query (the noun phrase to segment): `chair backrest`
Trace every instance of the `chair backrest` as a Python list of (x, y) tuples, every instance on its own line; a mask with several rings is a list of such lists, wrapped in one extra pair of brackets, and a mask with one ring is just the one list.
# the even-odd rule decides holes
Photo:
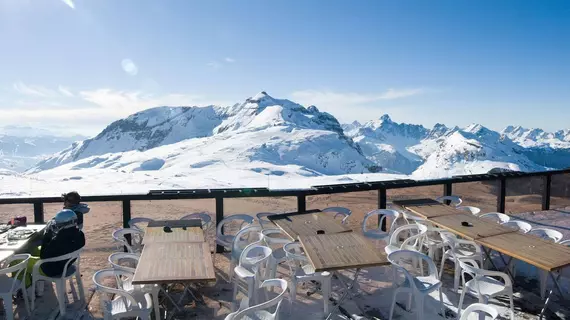
[(264, 228), (272, 226), (274, 224), (268, 219), (266, 218), (269, 216), (274, 215), (277, 213), (266, 212), (256, 213), (256, 217), (258, 221), (258, 222), (262, 228)]
[(487, 213), (479, 215), (479, 218), (491, 219), (496, 221), (500, 224), (502, 224), (510, 221), (510, 217), (507, 215), (503, 213), (495, 212), (489, 212), (491, 213)]
[(100, 296), (102, 308), (104, 313), (110, 313), (112, 308), (109, 297), (109, 294), (114, 295), (124, 300), (125, 311), (141, 310), (141, 306), (132, 294), (118, 287), (116, 288), (109, 287), (106, 283), (105, 279), (113, 279), (116, 281), (120, 278), (132, 278), (135, 274), (124, 270), (104, 269), (96, 272), (93, 276), (93, 282), (95, 285), (97, 292), (102, 293)]
[(532, 228), (532, 227), (533, 226), (526, 222), (517, 220), (509, 220), (511, 221), (501, 224), (504, 226), (517, 229), (521, 232), (525, 233), (529, 232)]
[(570, 240), (566, 240), (558, 242), (559, 244), (567, 246), (570, 246)]
[(439, 197), (435, 200), (437, 201), (444, 204), (448, 204), (455, 207), (459, 206), (463, 202), (461, 198), (457, 196), (441, 196), (443, 197)]
[(143, 230), (140, 225), (146, 225), (150, 222), (154, 221), (153, 219), (142, 217), (137, 217), (130, 220), (129, 220), (128, 224), (130, 228), (135, 229), (142, 231)]
[(283, 249), (285, 253), (290, 271), (290, 276), (293, 277), (299, 269), (306, 265), (311, 264), (308, 258), (305, 254), (302, 245), (298, 242), (292, 242), (284, 245)]
[[(28, 261), (32, 255), (28, 254), (16, 254), (3, 261), (1, 265), (6, 267), (0, 270), (0, 277), (5, 276), (11, 273), (11, 278), (18, 279), (22, 275), (26, 273), (27, 269)], [(0, 289), (0, 292), (14, 292), (16, 281), (12, 281), (12, 285), (9, 291), (3, 291), (9, 288), (4, 288)], [(15, 265), (10, 266), (10, 264), (14, 263), (17, 262)]]
[(256, 305), (247, 308), (236, 313), (232, 319), (233, 320), (239, 320), (260, 310), (265, 310), (277, 305), (275, 311), (271, 314), (273, 319), (277, 319), (281, 304), (284, 298), (284, 295), (287, 291), (288, 285), (286, 280), (280, 279), (270, 279), (265, 281), (259, 286), (262, 288), (278, 287), (282, 290), (276, 297), (266, 302)]
[[(112, 236), (115, 241), (120, 243), (127, 248), (128, 252), (135, 253), (142, 251), (142, 240), (145, 233), (140, 230), (132, 228), (125, 228), (123, 229), (119, 229), (113, 232)], [(125, 236), (129, 234), (131, 238), (130, 245)]]
[(224, 225), (234, 222), (241, 222), (239, 229), (243, 229), (246, 225), (250, 225), (254, 222), (254, 218), (248, 215), (242, 214), (238, 214), (234, 215), (231, 215), (225, 218), (217, 225), (216, 234), (219, 235), (223, 235), (227, 233), (222, 232)]
[(241, 254), (242, 251), (249, 245), (253, 243), (258, 243), (263, 240), (263, 236), (261, 233), (261, 226), (250, 226), (240, 230), (235, 236), (232, 242), (232, 249), (231, 247), (232, 252)]
[[(414, 250), (419, 251), (422, 244), (423, 238), (427, 232), (427, 226), (419, 224), (412, 224), (408, 225), (405, 225), (398, 228), (394, 231), (390, 237), (389, 244), (395, 246), (399, 247), (401, 249)], [(404, 240), (400, 241), (403, 236)]]
[[(476, 319), (475, 318), (470, 316), (474, 314), (480, 315), (482, 314), (487, 315), (491, 317), (491, 320), (493, 320), (497, 318), (499, 314), (498, 310), (494, 307), (493, 306), (480, 303), (474, 303), (467, 307), (463, 312), (461, 316), (460, 320), (467, 320), (471, 317), (472, 319)], [(477, 317), (477, 319), (481, 319), (481, 317)], [(487, 319), (487, 316), (482, 318)]]
[[(137, 265), (141, 255), (134, 253), (121, 252), (117, 252), (111, 254), (108, 259), (109, 263), (110, 263), (114, 270), (122, 270), (134, 273)], [(135, 262), (135, 266), (133, 267), (126, 266), (120, 263), (125, 260), (129, 260)]]
[(392, 219), (392, 223), (390, 227), (390, 233), (393, 233), (395, 230), (396, 223), (400, 216), (401, 215), (399, 211), (388, 209), (379, 209), (368, 212), (364, 218), (361, 226), (363, 233), (368, 231), (367, 223), (369, 218), (376, 216), (381, 215), (378, 225), (378, 229), (382, 227), (383, 222), (389, 217)]
[(476, 215), (480, 213), (481, 211), (481, 209), (473, 206), (458, 206), (457, 209), (460, 210), (465, 211), (472, 214)]
[(342, 220), (343, 225), (348, 219), (352, 212), (350, 209), (343, 207), (328, 207), (320, 211), (325, 212), (329, 212), (336, 213), (334, 217), (335, 220), (339, 215), (343, 217)]
[(66, 261), (60, 278), (65, 278), (68, 269), (70, 265), (79, 265), (80, 259), (80, 255), (83, 250), (83, 248), (75, 251), (61, 256), (45, 259), (40, 260), (34, 264), (34, 273), (39, 272), (41, 265), (45, 263), (62, 261)]
[(537, 236), (541, 237), (543, 239), (552, 241), (556, 243), (560, 242), (563, 238), (563, 234), (560, 232), (556, 230), (547, 228), (533, 228), (527, 233)]
[(239, 265), (243, 267), (256, 271), (272, 256), (272, 251), (269, 247), (261, 245), (258, 243), (252, 243), (245, 248), (242, 252), (239, 258)]
[(437, 268), (433, 260), (426, 255), (422, 253), (416, 251), (410, 250), (398, 250), (389, 254), (387, 258), (394, 268), (403, 273), (413, 288), (418, 289), (415, 284), (414, 277), (405, 267), (411, 261), (418, 261), (421, 265), (421, 263), (426, 262), (428, 268), (426, 276), (432, 276), (439, 280)]
[[(264, 243), (271, 247), (272, 246), (281, 246), (281, 247), (286, 244), (292, 242), (286, 234), (280, 229), (274, 228), (270, 228), (272, 229), (265, 229), (261, 230), (262, 238)], [(280, 235), (280, 237), (275, 237), (271, 235)]]
[(180, 218), (180, 220), (200, 219), (202, 224), (202, 229), (205, 231), (210, 229), (211, 227), (213, 223), (212, 224), (212, 219), (210, 215), (204, 212), (200, 212), (198, 213), (194, 213), (186, 215)]
[(469, 274), (473, 278), (475, 282), (475, 290), (478, 296), (482, 296), (480, 290), (480, 279), (484, 277), (500, 277), (504, 280), (505, 286), (512, 286), (512, 281), (509, 276), (505, 273), (497, 271), (486, 270), (481, 268), (475, 260), (469, 259), (456, 259), (459, 263), (462, 270), (462, 276), (463, 286), (466, 283), (465, 274)]

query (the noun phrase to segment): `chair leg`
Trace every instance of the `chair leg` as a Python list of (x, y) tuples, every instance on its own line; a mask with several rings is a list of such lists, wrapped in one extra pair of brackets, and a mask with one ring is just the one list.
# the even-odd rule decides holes
[(416, 316), (417, 320), (423, 320), (424, 316), (423, 314), (424, 312), (424, 295), (420, 294), (419, 294), (415, 296), (416, 308)]
[(36, 290), (36, 286), (37, 280), (34, 279), (34, 277), (32, 277), (32, 290), (30, 299), (31, 301), (31, 310), (35, 310), (35, 306)]
[(297, 289), (297, 281), (294, 275), (292, 277), (291, 285), (289, 288), (289, 292), (290, 310), (290, 315), (292, 312), (293, 305), (296, 299)]
[(446, 259), (446, 255), (444, 254), (443, 253), (440, 267), (439, 278), (441, 279), (443, 274), (444, 266)]
[(10, 294), (6, 294), (8, 295), (4, 295), (0, 296), (0, 297), (3, 301), (5, 313), (6, 320), (14, 320), (13, 308), (12, 301), (12, 295)]
[(459, 281), (461, 270), (460, 265), (458, 260), (455, 260), (455, 264), (454, 279), (454, 288), (455, 292), (458, 292), (459, 286)]
[(329, 314), (329, 300), (331, 292), (331, 280), (332, 279), (329, 278), (325, 279), (321, 282), (324, 307), (324, 312), (325, 316)]
[(26, 310), (29, 316), (31, 317), (31, 313), (30, 304), (28, 298), (28, 294), (25, 285), (25, 281), (23, 281), (21, 287), (22, 294), (24, 301)]
[(442, 315), (442, 317), (445, 318), (445, 308), (443, 300), (442, 290), (440, 286), (439, 291), (440, 304)]
[(154, 287), (151, 293), (153, 300), (153, 305), (155, 316), (155, 320), (161, 320), (160, 309), (160, 305), (158, 297), (159, 293), (159, 291), (158, 287)]
[(540, 280), (540, 291), (541, 297), (544, 301), (545, 297), (547, 288), (548, 280), (548, 272), (539, 269), (538, 272)]
[(396, 288), (393, 294), (392, 304), (391, 305), (389, 317), (389, 320), (392, 320), (393, 316), (394, 309), (396, 304), (396, 300), (398, 291), (398, 289)]
[(76, 277), (75, 275), (77, 286), (78, 286), (79, 296), (82, 303), (86, 303), (85, 294), (81, 276), (80, 272), (77, 272)]
[(509, 293), (510, 307), (511, 320), (515, 320), (514, 308), (513, 293), (512, 291)]
[(236, 311), (237, 309), (237, 298), (239, 283), (239, 279), (234, 279), (234, 286), (232, 298), (232, 312)]
[(66, 312), (66, 302), (67, 296), (65, 290), (65, 281), (61, 280), (60, 281), (56, 281), (56, 287), (57, 295), (60, 311), (60, 317), (64, 316)]
[(461, 315), (461, 312), (464, 300), (465, 293), (465, 289), (464, 287), (461, 293), (459, 302), (458, 307), (457, 318), (459, 319)]

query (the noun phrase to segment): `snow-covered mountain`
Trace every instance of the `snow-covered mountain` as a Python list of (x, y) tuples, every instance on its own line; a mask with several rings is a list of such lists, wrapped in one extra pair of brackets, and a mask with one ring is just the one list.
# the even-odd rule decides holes
[(58, 136), (46, 130), (41, 130), (28, 127), (9, 126), (5, 127), (0, 127), (0, 169), (6, 169), (11, 171), (20, 172), (29, 168), (42, 159), (69, 146), (75, 141), (85, 139), (85, 137), (79, 136), (74, 136), (68, 137), (62, 136)]
[(67, 170), (94, 169), (119, 170), (128, 172), (157, 170), (184, 175), (191, 169), (199, 168), (203, 170), (228, 168), (248, 170), (259, 173), (280, 175), (291, 172), (303, 176), (330, 175), (367, 172), (376, 170), (374, 163), (364, 157), (360, 149), (345, 135), (338, 121), (331, 114), (320, 112), (314, 105), (307, 108), (287, 100), (273, 98), (264, 91), (242, 103), (227, 107), (214, 106), (198, 107), (159, 107), (140, 112), (111, 124), (94, 138), (79, 142), (41, 162), (29, 172), (37, 172), (49, 170), (60, 172)]
[(509, 126), (500, 132), (512, 140), (524, 147), (548, 147), (560, 149), (561, 148), (570, 149), (570, 129), (555, 131), (557, 132), (546, 132), (540, 128), (527, 129), (520, 126)]

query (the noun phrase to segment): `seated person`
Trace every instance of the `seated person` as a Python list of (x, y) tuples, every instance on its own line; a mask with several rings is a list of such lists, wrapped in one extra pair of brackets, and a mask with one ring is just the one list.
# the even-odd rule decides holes
[(64, 209), (70, 209), (74, 211), (77, 216), (77, 224), (80, 230), (84, 229), (83, 228), (83, 215), (89, 213), (90, 209), (88, 205), (84, 203), (80, 203), (81, 197), (78, 192), (74, 191), (62, 195), (64, 203)]
[[(51, 220), (46, 229), (42, 242), (40, 253), (40, 259), (47, 259), (62, 256), (71, 253), (80, 249), (85, 246), (85, 237), (82, 231), (78, 227), (78, 218), (74, 211), (67, 209), (63, 209)], [(41, 271), (47, 276), (53, 277), (61, 274), (67, 261), (60, 261), (56, 262), (49, 262), (41, 265)]]
[[(76, 251), (85, 246), (85, 237), (82, 231), (78, 229), (77, 222), (77, 216), (71, 209), (62, 209), (52, 220), (48, 222), (42, 241), (41, 247), (34, 248), (30, 252), (32, 256), (29, 260), (26, 272), (25, 279), (26, 288), (30, 288), (32, 283), (33, 266), (41, 259), (47, 259), (62, 256)], [(57, 277), (61, 275), (68, 260), (62, 261), (43, 263), (40, 268), (40, 273), (45, 276), (52, 277)], [(38, 296), (43, 296), (43, 284), (40, 280), (38, 283), (36, 292)], [(20, 278), (25, 275), (21, 274)]]

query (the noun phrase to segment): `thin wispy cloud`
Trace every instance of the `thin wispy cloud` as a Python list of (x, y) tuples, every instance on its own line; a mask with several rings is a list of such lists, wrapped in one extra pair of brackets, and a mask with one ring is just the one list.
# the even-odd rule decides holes
[(222, 64), (216, 61), (211, 61), (206, 64), (207, 66), (213, 69), (218, 69), (222, 67)]
[(37, 85), (28, 85), (22, 82), (23, 81), (19, 81), (13, 84), (13, 88), (17, 93), (25, 95), (41, 97), (55, 97), (58, 93), (54, 90), (49, 89), (45, 87)]
[(378, 106), (384, 106), (383, 102), (407, 98), (423, 94), (429, 90), (422, 88), (396, 89), (391, 88), (384, 91), (376, 93), (351, 93), (337, 92), (329, 90), (306, 90), (296, 91), (291, 94), (291, 98), (295, 101), (307, 106), (314, 105), (323, 111), (329, 112), (341, 120), (350, 121), (356, 119), (367, 120), (375, 117), (383, 112), (387, 112), (390, 110), (386, 108), (379, 109)]
[(74, 97), (74, 95), (70, 90), (69, 88), (65, 87), (60, 85), (58, 88), (58, 91), (65, 96), (70, 97)]
[(75, 9), (75, 6), (73, 0), (61, 0), (61, 1), (72, 9)]
[(234, 63), (235, 61), (235, 59), (228, 57), (227, 56), (224, 60), (226, 61), (224, 62), (230, 63)]

